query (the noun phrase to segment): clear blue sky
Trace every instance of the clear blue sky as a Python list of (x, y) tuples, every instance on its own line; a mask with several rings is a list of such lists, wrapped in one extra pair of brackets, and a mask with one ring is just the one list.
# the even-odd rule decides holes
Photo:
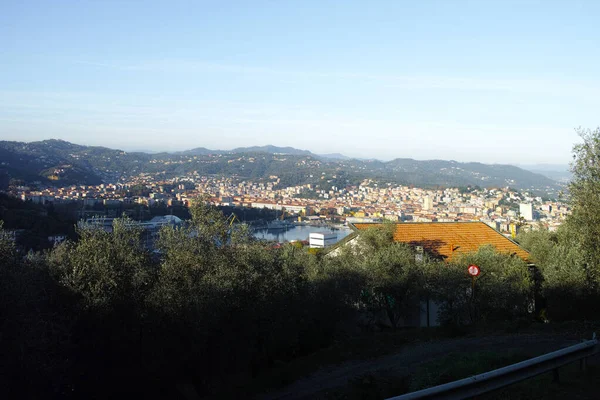
[(270, 144), (308, 149), (318, 153), (339, 152), (356, 157), (442, 159), (496, 163), (568, 163), (578, 127), (594, 128), (600, 124), (600, 1), (347, 1), (88, 1), (5, 1), (0, 4), (0, 139), (30, 141), (57, 137), (74, 142), (134, 150), (178, 150), (196, 147), (227, 149), (239, 146)]

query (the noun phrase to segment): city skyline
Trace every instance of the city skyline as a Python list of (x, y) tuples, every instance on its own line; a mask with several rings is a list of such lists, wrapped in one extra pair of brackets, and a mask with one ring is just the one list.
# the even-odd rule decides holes
[(0, 67), (0, 140), (34, 141), (55, 138), (81, 144), (133, 150), (173, 152), (198, 147), (227, 150), (239, 147), (271, 144), (309, 150), (316, 154), (341, 153), (350, 157), (388, 160), (396, 158), (435, 159), (507, 164), (567, 164), (571, 159), (571, 147), (579, 140), (574, 127), (595, 128), (600, 82), (596, 71), (600, 42), (594, 28), (600, 5), (593, 2), (503, 2), (501, 6), (468, 2), (383, 2), (369, 8), (358, 2), (306, 2), (291, 4), (234, 2), (227, 5), (176, 2), (168, 5), (161, 3), (86, 2), (64, 5), (35, 1), (7, 5), (1, 17), (0, 32), (5, 61)]

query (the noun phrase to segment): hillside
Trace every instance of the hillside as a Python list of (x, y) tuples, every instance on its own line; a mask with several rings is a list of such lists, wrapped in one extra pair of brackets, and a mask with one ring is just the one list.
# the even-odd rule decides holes
[(316, 156), (308, 150), (301, 150), (290, 147), (281, 147), (270, 145), (264, 146), (241, 147), (231, 150), (232, 153), (263, 153), (276, 154), (297, 155), (301, 155)]
[(231, 153), (263, 153), (283, 155), (296, 155), (309, 156), (326, 160), (347, 160), (351, 158), (339, 153), (323, 154), (316, 154), (306, 150), (302, 150), (291, 147), (281, 147), (271, 145), (261, 146), (241, 147), (230, 150), (213, 150), (202, 147), (192, 149), (173, 153), (179, 155), (215, 155)]
[(453, 187), (462, 186), (503, 187), (509, 186), (522, 190), (530, 190), (548, 195), (556, 194), (561, 187), (558, 183), (544, 176), (510, 165), (491, 165), (479, 163), (462, 163), (454, 161), (434, 160), (423, 161), (401, 158), (390, 161), (348, 159), (339, 154), (332, 154), (326, 157), (316, 155), (306, 150), (299, 150), (288, 147), (265, 146), (236, 149), (232, 151), (223, 151), (198, 148), (182, 152), (150, 154), (139, 152), (132, 153), (104, 147), (82, 146), (59, 140), (47, 140), (38, 142), (0, 142), (0, 167), (6, 169), (12, 177), (26, 182), (37, 181), (59, 185), (80, 184), (95, 184), (101, 182), (114, 182), (120, 179), (145, 173), (165, 178), (193, 174), (207, 175), (212, 174), (234, 176), (251, 179), (259, 179), (274, 175), (281, 177), (281, 185), (293, 185), (326, 181), (329, 185), (341, 187), (351, 184), (356, 184), (366, 178), (370, 178), (382, 181), (424, 187)]
[(569, 165), (563, 164), (536, 164), (532, 165), (519, 165), (519, 167), (532, 172), (543, 175), (549, 178), (562, 183), (568, 183), (572, 178), (572, 174)]
[(478, 185), (482, 187), (497, 186), (503, 187), (509, 186), (521, 189), (536, 188), (540, 189), (553, 187), (557, 183), (546, 177), (511, 165), (491, 164), (493, 165), (472, 162), (468, 163), (461, 163), (454, 161), (435, 160), (425, 161), (420, 161), (409, 159), (395, 159), (385, 165), (398, 176), (402, 176), (410, 181), (420, 181), (439, 182), (438, 184), (446, 186), (462, 182), (462, 185)]

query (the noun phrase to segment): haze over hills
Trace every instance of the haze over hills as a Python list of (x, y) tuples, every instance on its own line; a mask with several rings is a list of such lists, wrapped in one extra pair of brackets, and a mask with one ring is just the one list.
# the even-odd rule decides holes
[(344, 186), (358, 183), (367, 177), (385, 183), (393, 183), (426, 187), (454, 187), (461, 186), (504, 187), (509, 186), (551, 195), (562, 188), (558, 183), (544, 176), (510, 165), (473, 163), (439, 160), (417, 160), (400, 158), (389, 161), (351, 159), (340, 154), (317, 155), (307, 150), (301, 150), (289, 147), (261, 146), (238, 148), (228, 151), (207, 149), (202, 147), (176, 153), (157, 153), (129, 152), (103, 147), (79, 145), (60, 140), (47, 140), (38, 142), (0, 142), (0, 168), (7, 169), (12, 177), (26, 182), (39, 181), (45, 184), (63, 185), (76, 184), (96, 184), (102, 182), (116, 182), (123, 178), (146, 173), (165, 177), (218, 174), (250, 179), (260, 179), (275, 175), (280, 176), (282, 185), (295, 185), (320, 181), (324, 175), (336, 186)]
[(349, 159), (351, 158), (339, 153), (325, 154), (315, 154), (308, 150), (303, 150), (290, 147), (281, 147), (270, 145), (263, 146), (240, 147), (230, 150), (213, 150), (203, 147), (194, 148), (189, 150), (181, 151), (172, 154), (185, 155), (204, 155), (215, 154), (238, 153), (261, 153), (278, 154), (301, 155), (313, 156), (313, 157), (325, 159)]
[(572, 177), (569, 165), (565, 164), (534, 164), (532, 165), (519, 165), (519, 167), (529, 171), (543, 175), (549, 178), (562, 183), (567, 183)]

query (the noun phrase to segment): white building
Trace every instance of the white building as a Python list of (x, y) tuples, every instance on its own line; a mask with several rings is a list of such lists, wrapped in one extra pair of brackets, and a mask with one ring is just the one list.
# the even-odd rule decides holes
[(290, 213), (301, 214), (305, 215), (309, 213), (310, 207), (306, 205), (300, 205), (282, 204), (262, 202), (252, 202), (251, 205), (252, 208), (266, 208), (271, 210), (275, 210), (279, 211), (284, 210)]
[(431, 197), (430, 196), (426, 196), (423, 200), (423, 210), (428, 211), (433, 209), (433, 201)]
[(382, 218), (370, 217), (346, 217), (346, 221), (348, 224), (353, 223), (351, 224), (358, 223), (378, 223), (382, 222)]
[(331, 246), (337, 242), (337, 233), (319, 232), (314, 233), (310, 233), (309, 242), (310, 248), (325, 248)]
[(532, 221), (534, 219), (533, 216), (533, 205), (530, 203), (526, 204), (520, 204), (519, 207), (520, 214), (524, 219), (528, 221)]

